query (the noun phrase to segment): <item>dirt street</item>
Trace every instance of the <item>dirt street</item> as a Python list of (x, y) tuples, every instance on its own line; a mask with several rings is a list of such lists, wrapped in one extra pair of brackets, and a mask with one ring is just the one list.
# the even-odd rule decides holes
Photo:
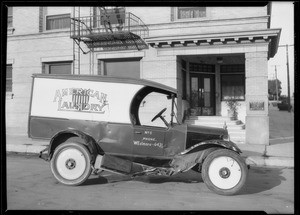
[(7, 155), (7, 194), (8, 210), (22, 209), (27, 210), (256, 210), (265, 211), (268, 213), (294, 213), (294, 170), (286, 168), (272, 168), (252, 167), (249, 172), (247, 188), (241, 195), (235, 196), (221, 196), (211, 192), (202, 181), (201, 175), (192, 171), (168, 178), (164, 177), (139, 177), (132, 180), (128, 177), (105, 172), (100, 175), (91, 175), (87, 182), (81, 186), (73, 187), (60, 184), (55, 180), (51, 173), (49, 163), (31, 155), (19, 155), (11, 153)]

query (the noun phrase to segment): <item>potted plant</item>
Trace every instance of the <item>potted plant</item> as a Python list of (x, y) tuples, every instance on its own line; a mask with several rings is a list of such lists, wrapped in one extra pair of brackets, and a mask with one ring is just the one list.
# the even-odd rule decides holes
[(228, 115), (232, 120), (236, 120), (238, 115), (238, 106), (240, 106), (240, 103), (235, 99), (233, 98), (229, 98), (231, 99), (226, 100), (226, 105), (227, 105), (229, 109), (228, 111)]

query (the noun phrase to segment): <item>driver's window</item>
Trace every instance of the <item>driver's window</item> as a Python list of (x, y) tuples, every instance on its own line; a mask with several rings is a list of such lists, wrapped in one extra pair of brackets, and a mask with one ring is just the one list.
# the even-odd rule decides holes
[(167, 95), (159, 93), (152, 92), (145, 97), (141, 103), (139, 110), (139, 118), (142, 126), (143, 125), (150, 126), (167, 127), (163, 121), (159, 118), (152, 122), (151, 121), (157, 114), (165, 108), (167, 108), (167, 110), (161, 115), (165, 117), (165, 118), (168, 123), (170, 122), (171, 118), (170, 113), (171, 115), (171, 108), (172, 100), (167, 99)]

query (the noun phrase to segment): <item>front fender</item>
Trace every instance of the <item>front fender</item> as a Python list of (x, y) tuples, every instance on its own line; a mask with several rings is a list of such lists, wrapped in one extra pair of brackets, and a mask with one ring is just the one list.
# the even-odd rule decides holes
[(216, 139), (214, 140), (209, 140), (201, 142), (187, 149), (180, 153), (181, 154), (185, 154), (194, 152), (203, 150), (209, 147), (220, 147), (228, 149), (236, 152), (240, 154), (242, 152), (234, 142), (230, 141)]
[(236, 152), (237, 153), (241, 153), (241, 151), (236, 145), (236, 144), (230, 141), (220, 140), (207, 140), (209, 141), (204, 141), (193, 146), (187, 149), (174, 157), (170, 164), (170, 166), (174, 169), (175, 173), (187, 171), (193, 167), (198, 163), (202, 163), (205, 158), (209, 154), (213, 151), (219, 148), (225, 148)]

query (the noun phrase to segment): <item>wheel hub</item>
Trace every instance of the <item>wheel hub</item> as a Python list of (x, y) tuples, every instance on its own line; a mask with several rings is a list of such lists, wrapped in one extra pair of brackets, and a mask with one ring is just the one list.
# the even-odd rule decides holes
[(70, 170), (75, 168), (76, 166), (76, 161), (73, 159), (68, 159), (65, 164), (67, 169), (69, 169)]
[(231, 172), (230, 171), (227, 167), (224, 167), (220, 169), (219, 174), (221, 178), (225, 179), (229, 177)]

